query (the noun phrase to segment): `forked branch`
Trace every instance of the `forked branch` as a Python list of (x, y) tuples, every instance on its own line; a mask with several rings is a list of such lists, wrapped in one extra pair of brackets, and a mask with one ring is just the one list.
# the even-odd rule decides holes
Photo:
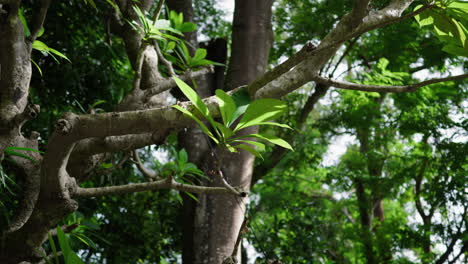
[(238, 195), (238, 192), (234, 193), (231, 189), (223, 187), (210, 187), (194, 185), (185, 184), (177, 182), (171, 177), (157, 181), (151, 182), (131, 184), (117, 186), (113, 186), (94, 188), (84, 188), (78, 187), (73, 195), (73, 196), (78, 197), (96, 197), (100, 196), (122, 194), (147, 191), (152, 191), (164, 189), (175, 189), (175, 190), (193, 193), (227, 194), (231, 194)]
[(313, 77), (314, 81), (338, 88), (342, 89), (363, 91), (372, 92), (389, 92), (396, 93), (413, 92), (422, 87), (427, 85), (445, 82), (450, 81), (462, 80), (468, 78), (468, 74), (463, 74), (461, 75), (451, 76), (443, 78), (436, 78), (413, 84), (401, 86), (396, 86), (374, 85), (367, 85), (354, 83), (343, 81), (338, 81), (331, 79), (319, 76)]

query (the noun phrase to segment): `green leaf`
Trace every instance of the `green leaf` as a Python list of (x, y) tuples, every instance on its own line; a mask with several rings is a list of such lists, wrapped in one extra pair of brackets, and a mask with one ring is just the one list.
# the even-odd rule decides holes
[(33, 64), (37, 69), (40, 74), (40, 76), (43, 76), (41, 68), (39, 66), (35, 61), (31, 59), (31, 61)]
[[(421, 27), (434, 24), (434, 19), (430, 10), (427, 10), (419, 14), (414, 17), (415, 19), (418, 23), (420, 27)], [(423, 7), (423, 5), (419, 5), (414, 8), (414, 11), (416, 11), (421, 8)]]
[(4, 149), (6, 150), (4, 151), (13, 150), (18, 150), (29, 151), (39, 153), (43, 153), (43, 152), (32, 148), (18, 147), (8, 147)]
[(104, 100), (99, 100), (95, 102), (91, 105), (91, 108), (94, 108), (99, 105), (106, 103), (106, 101)]
[(176, 43), (174, 41), (170, 41), (170, 43), (169, 41), (166, 47), (166, 50), (172, 50), (176, 47)]
[[(264, 151), (265, 149), (265, 144), (256, 141), (248, 140), (237, 139), (232, 141), (233, 143), (248, 144), (255, 146), (259, 151)], [(236, 146), (237, 148), (237, 145)]]
[(253, 155), (257, 157), (262, 159), (263, 161), (263, 158), (261, 154), (253, 148), (249, 146), (244, 144), (240, 144), (240, 145), (235, 146), (236, 148), (243, 149), (247, 151)]
[(65, 234), (59, 225), (56, 229), (57, 233), (57, 235), (60, 247), (65, 261), (65, 263), (70, 263), (69, 260), (71, 254), (73, 253), (70, 247), (69, 242)]
[(452, 44), (448, 44), (443, 47), (442, 50), (448, 53), (458, 56), (463, 56), (468, 57), (468, 49), (464, 48), (463, 48), (460, 46)]
[(457, 9), (461, 10), (466, 13), (468, 13), (468, 2), (464, 1), (453, 1), (446, 7), (448, 8)]
[(233, 99), (225, 92), (223, 90), (217, 89), (215, 93), (217, 97), (221, 114), (223, 122), (226, 126), (230, 126), (232, 123), (235, 111), (236, 111), (236, 105)]
[(196, 122), (200, 127), (205, 134), (206, 134), (215, 141), (216, 144), (220, 143), (219, 142), (219, 140), (215, 138), (211, 132), (206, 125), (202, 122), (193, 114), (187, 110), (177, 105), (173, 105), (172, 107), (180, 111), (188, 116)]
[(179, 160), (178, 158), (179, 165), (183, 166), (187, 163), (188, 159), (188, 155), (185, 149), (182, 149), (179, 153)]
[(26, 37), (28, 37), (32, 34), (31, 33), (27, 24), (27, 22), (24, 16), (24, 11), (22, 7), (21, 7), (18, 12), (18, 15), (21, 22), (22, 23), (24, 32)]
[(48, 240), (53, 253), (55, 259), (55, 263), (58, 264), (59, 264), (58, 253), (57, 255), (57, 250), (54, 240), (51, 235), (49, 231), (48, 236)]
[(287, 105), (283, 102), (279, 100), (273, 99), (261, 99), (255, 101), (249, 105), (244, 115), (234, 130), (234, 132), (244, 128), (257, 125), (263, 122), (272, 120), (280, 116), (286, 109)]
[(34, 162), (38, 162), (33, 158), (31, 157), (21, 153), (14, 151), (10, 150), (6, 150), (4, 151), (6, 155), (21, 157), (25, 159), (27, 159)]
[(189, 22), (185, 22), (179, 27), (177, 27), (178, 30), (182, 32), (192, 32), (196, 30), (197, 28), (197, 26), (193, 23)]
[(274, 122), (260, 122), (262, 123), (258, 123), (258, 125), (269, 125), (276, 126), (284, 128), (291, 129), (291, 130), (293, 129), (289, 126), (288, 125)]
[(198, 198), (192, 194), (188, 192), (184, 192), (185, 194), (197, 202), (199, 202)]
[(271, 143), (282, 147), (293, 151), (293, 149), (289, 143), (282, 139), (275, 136), (260, 134), (248, 134), (250, 135), (246, 135), (238, 137), (236, 139), (253, 137), (256, 138), (264, 140)]
[(200, 61), (205, 58), (207, 54), (207, 50), (202, 48), (198, 48), (195, 52), (195, 54), (192, 60), (193, 61), (195, 62)]
[(214, 121), (215, 125), (218, 130), (222, 135), (224, 139), (228, 139), (229, 138), (234, 134), (232, 130), (228, 127), (218, 122)]
[(210, 113), (208, 109), (202, 100), (195, 91), (179, 78), (174, 76), (173, 78), (175, 81), (177, 85), (184, 95), (189, 99), (205, 118), (210, 118)]

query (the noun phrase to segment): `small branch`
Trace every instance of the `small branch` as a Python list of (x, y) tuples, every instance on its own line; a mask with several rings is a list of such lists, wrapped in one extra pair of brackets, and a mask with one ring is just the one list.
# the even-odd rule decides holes
[(135, 74), (133, 84), (133, 90), (134, 92), (138, 90), (140, 90), (142, 74), (142, 71), (145, 54), (146, 46), (147, 48), (146, 44), (142, 44), (142, 45), (138, 53), (138, 54), (135, 66)]
[(193, 193), (227, 194), (233, 194), (238, 195), (238, 193), (234, 192), (230, 189), (223, 187), (211, 187), (192, 185), (185, 184), (179, 183), (173, 180), (171, 176), (166, 179), (163, 179), (158, 181), (143, 183), (129, 184), (125, 185), (104, 187), (96, 188), (84, 188), (78, 187), (74, 195), (76, 197), (95, 197), (108, 195), (123, 194), (138, 192), (149, 191), (153, 191), (163, 189), (175, 189), (175, 190)]
[(40, 1), (40, 8), (38, 12), (36, 14), (34, 18), (34, 21), (32, 25), (31, 34), (28, 39), (31, 44), (36, 39), (43, 26), (47, 12), (51, 2), (51, 0), (44, 0)]
[(359, 84), (343, 81), (338, 81), (319, 76), (312, 77), (314, 81), (329, 85), (338, 88), (342, 89), (363, 91), (372, 92), (392, 92), (396, 93), (413, 92), (417, 90), (418, 88), (432, 84), (450, 81), (461, 80), (468, 78), (468, 74), (464, 74), (460, 75), (441, 78), (437, 78), (424, 81), (419, 83), (402, 86), (390, 86), (368, 85)]
[(311, 55), (312, 51), (316, 50), (316, 46), (309, 41), (300, 51), (296, 53), (284, 62), (274, 68), (261, 76), (251, 83), (247, 88), (250, 94), (253, 95), (261, 88), (281, 75), (288, 71), (306, 58)]
[(158, 3), (158, 4), (155, 10), (154, 17), (153, 19), (154, 23), (155, 24), (159, 18), (160, 15), (163, 7), (164, 5), (165, 0), (160, 0)]
[(163, 55), (161, 50), (160, 49), (158, 42), (155, 39), (154, 44), (154, 45), (157, 55), (158, 56), (160, 61), (165, 65), (169, 72), (170, 77), (171, 76), (175, 76), (176, 75), (173, 67), (172, 63), (166, 59)]
[(136, 164), (137, 167), (140, 172), (151, 181), (153, 181), (157, 179), (158, 177), (157, 173), (154, 171), (145, 167), (142, 163), (140, 159), (139, 155), (136, 149), (134, 150), (133, 151), (133, 156), (135, 160)]
[(415, 202), (416, 208), (418, 212), (423, 220), (424, 224), (426, 225), (430, 224), (427, 221), (431, 219), (427, 216), (422, 205), (420, 194), (421, 194), (421, 186), (424, 175), (425, 172), (429, 162), (427, 158), (425, 158), (423, 162), (422, 166), (419, 172), (416, 176), (415, 191)]
[(55, 256), (55, 254), (51, 254), (49, 255), (44, 259), (37, 263), (38, 264), (45, 264), (51, 261), (48, 260), (50, 260), (56, 256), (59, 257), (57, 256), (61, 256), (63, 255), (62, 251), (58, 251), (56, 254)]
[[(75, 223), (75, 224), (68, 225), (64, 225), (60, 227), (64, 233), (69, 233), (71, 232), (78, 227), (79, 227), (79, 224)], [(57, 231), (55, 227), (53, 230), (52, 228), (49, 232), (51, 236), (57, 236)]]
[(356, 37), (352, 40), (351, 40), (349, 44), (346, 48), (346, 49), (341, 56), (335, 65), (334, 69), (333, 70), (329, 75), (329, 76), (331, 79), (338, 68), (342, 61), (348, 54), (352, 49), (355, 44), (359, 38), (359, 37), (360, 36)]
[[(150, 97), (163, 92), (176, 86), (176, 85), (175, 81), (171, 78), (167, 78), (160, 81), (156, 86), (146, 89), (143, 94), (143, 98), (150, 98)], [(190, 72), (179, 77), (184, 81), (187, 82), (191, 80), (192, 79), (196, 79), (201, 77), (209, 73), (213, 73), (213, 67), (207, 67), (198, 71), (192, 72)]]

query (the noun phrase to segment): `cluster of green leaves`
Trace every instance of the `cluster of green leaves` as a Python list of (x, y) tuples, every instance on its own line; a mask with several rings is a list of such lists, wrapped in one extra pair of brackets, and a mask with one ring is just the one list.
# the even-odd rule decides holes
[[(91, 237), (91, 236), (110, 245), (110, 242), (106, 240), (97, 234), (96, 231), (100, 230), (99, 222), (95, 217), (89, 218), (85, 218), (83, 214), (79, 212), (74, 212), (66, 217), (61, 224), (64, 226), (74, 226), (74, 229), (67, 233), (62, 230), (61, 226), (57, 226), (56, 231), (56, 240), (49, 232), (48, 237), (48, 249), (52, 252), (50, 257), (44, 256), (45, 261), (49, 264), (58, 264), (62, 263), (69, 264), (84, 264), (83, 260), (76, 253), (79, 247), (78, 242), (97, 251), (98, 248), (96, 244)], [(58, 241), (58, 248), (56, 241)]]
[[(452, 0), (446, 1), (436, 1), (436, 8), (431, 8), (416, 16), (415, 17), (416, 21), (419, 23), (420, 27), (429, 26), (431, 27), (438, 38), (445, 44), (442, 50), (450, 54), (468, 57), (468, 41), (467, 37), (468, 33), (468, 3), (464, 1)], [(415, 11), (423, 7), (423, 5), (419, 5), (414, 8)]]
[(195, 164), (188, 162), (188, 155), (185, 149), (178, 151), (173, 148), (172, 151), (174, 152), (173, 155), (175, 157), (174, 161), (170, 161), (164, 164), (160, 163), (156, 158), (155, 161), (155, 165), (159, 175), (164, 178), (170, 176), (171, 176), (177, 179), (191, 183), (189, 179), (186, 178), (186, 176), (191, 176), (206, 177), (203, 172), (204, 171), (199, 170)]
[[(3, 211), (3, 215), (7, 224), (9, 221), (10, 209), (7, 204), (9, 204), (13, 201), (12, 196), (15, 196), (15, 191), (13, 190), (18, 188), (15, 178), (8, 174), (4, 169), (1, 163), (0, 164), (0, 211)], [(25, 151), (43, 153), (35, 149), (30, 148), (18, 147), (6, 147), (4, 150), (4, 154), (5, 156), (3, 161), (7, 161), (15, 165), (15, 161), (11, 157), (17, 157), (29, 160), (35, 163), (37, 162), (34, 158), (19, 151)]]
[(143, 39), (147, 41), (152, 40), (163, 40), (167, 39), (174, 40), (178, 40), (180, 39), (170, 34), (163, 33), (165, 32), (171, 32), (180, 36), (183, 36), (182, 32), (175, 28), (171, 26), (171, 22), (166, 19), (157, 19), (156, 21), (152, 21), (139, 7), (135, 5), (133, 9), (137, 16), (140, 21), (129, 21), (129, 23), (143, 38)]
[(183, 13), (178, 13), (171, 10), (169, 13), (169, 19), (159, 19), (154, 22), (150, 20), (144, 12), (136, 6), (134, 6), (134, 10), (138, 17), (139, 21), (129, 21), (130, 25), (137, 31), (140, 33), (144, 40), (149, 41), (155, 40), (160, 42), (163, 51), (168, 60), (178, 67), (178, 70), (184, 71), (188, 69), (196, 69), (204, 66), (213, 65), (223, 65), (206, 59), (207, 53), (206, 49), (200, 48), (196, 49), (192, 57), (185, 41), (180, 38), (185, 33), (194, 31), (197, 29), (196, 25), (190, 22), (184, 22)]
[[(237, 152), (238, 149), (243, 149), (258, 157), (263, 158), (258, 151), (265, 149), (265, 144), (248, 139), (255, 138), (259, 140), (267, 142), (292, 150), (292, 146), (284, 140), (275, 136), (271, 135), (257, 133), (237, 136), (236, 133), (245, 128), (266, 125), (275, 126), (292, 129), (289, 126), (271, 121), (282, 115), (286, 109), (286, 104), (280, 100), (272, 99), (260, 99), (249, 103), (249, 96), (238, 94), (232, 97), (225, 92), (219, 89), (215, 91), (218, 101), (223, 124), (214, 120), (208, 108), (196, 92), (184, 82), (178, 78), (174, 76), (177, 85), (185, 96), (193, 103), (194, 109), (194, 113), (178, 105), (172, 106), (176, 109), (182, 112), (194, 120), (200, 127), (203, 132), (217, 144), (228, 149), (231, 152)], [(211, 126), (211, 129), (200, 120), (199, 116), (205, 118)], [(235, 123), (242, 115), (241, 121)]]
[[(32, 44), (32, 48), (41, 52), (45, 55), (49, 55), (50, 56), (58, 63), (60, 63), (56, 56), (66, 60), (66, 61), (70, 62), (70, 61), (67, 56), (55, 49), (51, 48), (48, 46), (43, 42), (36, 39)], [(18, 12), (20, 20), (23, 26), (24, 32), (26, 37), (29, 37), (31, 34), (30, 30), (27, 24), (26, 18), (25, 18), (23, 9), (21, 8)], [(38, 64), (33, 60), (31, 58), (31, 62), (36, 66), (41, 76), (42, 75), (42, 71)], [(37, 38), (41, 37), (44, 33), (44, 28), (42, 27), (39, 32), (37, 36)]]

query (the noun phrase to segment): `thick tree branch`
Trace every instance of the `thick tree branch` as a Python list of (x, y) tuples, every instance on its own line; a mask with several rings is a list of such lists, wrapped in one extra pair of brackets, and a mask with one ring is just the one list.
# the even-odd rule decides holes
[(118, 136), (112, 136), (101, 138), (91, 138), (82, 140), (77, 143), (74, 148), (72, 155), (72, 159), (80, 157), (84, 157), (102, 153), (116, 152), (123, 151), (129, 151), (140, 148), (150, 145), (155, 144), (162, 144), (167, 136), (169, 132), (166, 130), (158, 130), (152, 133), (133, 134)]
[(51, 0), (41, 0), (40, 2), (40, 6), (39, 10), (36, 14), (33, 21), (31, 30), (31, 34), (28, 39), (31, 43), (36, 39), (43, 26), (47, 13), (49, 7), (51, 2)]
[(442, 78), (437, 78), (428, 80), (418, 83), (402, 86), (391, 86), (369, 85), (359, 84), (343, 81), (338, 81), (323, 77), (319, 76), (313, 77), (314, 81), (332, 86), (336, 88), (351, 90), (365, 91), (370, 92), (391, 92), (396, 93), (413, 92), (417, 90), (418, 88), (432, 84), (445, 82), (450, 81), (463, 80), (468, 78), (468, 74), (459, 75)]
[(72, 197), (94, 197), (108, 195), (122, 194), (138, 192), (149, 191), (153, 191), (163, 189), (173, 189), (185, 192), (196, 193), (227, 194), (231, 194), (238, 195), (237, 193), (233, 193), (229, 188), (221, 187), (211, 187), (192, 185), (185, 184), (179, 183), (174, 180), (170, 177), (158, 181), (143, 183), (131, 184), (118, 186), (114, 186), (95, 188), (84, 188), (78, 187)]
[(165, 2), (165, 0), (159, 0), (158, 5), (157, 5), (155, 10), (154, 13), (153, 22), (156, 23), (159, 18), (161, 12)]
[[(297, 65), (292, 65), (285, 71), (281, 71), (274, 75), (270, 76), (270, 81), (261, 87), (256, 87), (249, 89), (251, 92), (256, 91), (254, 98), (263, 98), (268, 97), (275, 98), (279, 98), (296, 89), (308, 82), (313, 80), (319, 70), (322, 66), (336, 51), (341, 44), (364, 33), (389, 24), (395, 23), (418, 14), (431, 6), (421, 8), (421, 9), (401, 17), (402, 13), (414, 0), (394, 0), (386, 7), (378, 11), (372, 11), (366, 16), (362, 20), (356, 27), (351, 27), (355, 18), (352, 12), (344, 16), (332, 32), (329, 33), (322, 41), (319, 46), (308, 55), (301, 58), (293, 62)], [(288, 70), (295, 66), (294, 70)]]
[(303, 48), (285, 61), (271, 70), (262, 75), (249, 85), (248, 84), (248, 88), (249, 93), (253, 95), (257, 91), (265, 85), (275, 79), (279, 76), (289, 71), (295, 66), (306, 58), (309, 54), (317, 48), (310, 42), (308, 42)]
[[(152, 87), (144, 90), (143, 97), (144, 98), (149, 98), (154, 95), (161, 93), (172, 88), (176, 86), (175, 80), (171, 78), (167, 78), (162, 80)], [(213, 67), (207, 67), (200, 70), (193, 72), (189, 72), (181, 76), (179, 76), (183, 81), (188, 82), (192, 80), (192, 79), (196, 79), (200, 78), (205, 75), (211, 73), (213, 73)]]

